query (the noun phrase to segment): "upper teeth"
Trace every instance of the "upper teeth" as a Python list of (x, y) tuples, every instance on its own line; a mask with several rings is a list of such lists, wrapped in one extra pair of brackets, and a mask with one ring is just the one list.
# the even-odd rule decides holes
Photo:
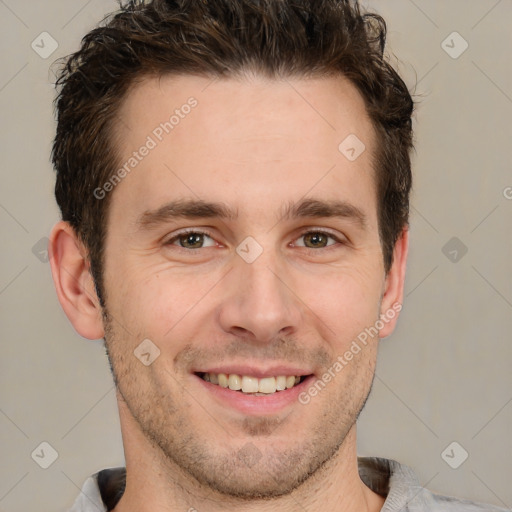
[(239, 390), (245, 393), (261, 393), (268, 394), (291, 388), (300, 381), (300, 376), (287, 376), (267, 377), (259, 379), (251, 376), (242, 376), (235, 374), (226, 374), (204, 373), (202, 376), (203, 379), (210, 382), (232, 390)]

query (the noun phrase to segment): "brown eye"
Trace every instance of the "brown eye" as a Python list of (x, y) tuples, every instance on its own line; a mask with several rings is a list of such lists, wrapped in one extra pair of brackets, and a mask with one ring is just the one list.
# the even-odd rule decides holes
[(165, 245), (176, 245), (182, 248), (189, 249), (198, 249), (208, 247), (212, 247), (216, 245), (215, 240), (206, 233), (198, 231), (189, 231), (185, 232), (179, 233), (175, 236), (167, 241)]
[(188, 233), (179, 236), (178, 239), (180, 246), (185, 248), (194, 249), (202, 247), (204, 242), (204, 235), (199, 233)]
[(332, 237), (330, 237), (324, 233), (318, 232), (311, 232), (303, 235), (304, 241), (304, 246), (311, 248), (322, 248), (328, 246), (328, 239)]
[(334, 235), (329, 232), (321, 231), (309, 231), (304, 233), (298, 238), (294, 244), (297, 247), (303, 247), (309, 249), (317, 249), (326, 248), (330, 246), (335, 245), (341, 241)]

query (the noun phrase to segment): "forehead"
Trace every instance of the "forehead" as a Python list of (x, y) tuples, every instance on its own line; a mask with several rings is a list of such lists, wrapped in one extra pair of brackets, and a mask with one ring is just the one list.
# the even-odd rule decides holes
[[(341, 75), (327, 77), (294, 79), (290, 78), (272, 79), (252, 74), (247, 74), (239, 78), (216, 78), (188, 75), (165, 75), (158, 77), (146, 77), (132, 86), (122, 103), (118, 117), (122, 122), (117, 125), (117, 133), (125, 135), (139, 127), (147, 128), (145, 122), (161, 118), (163, 122), (168, 121), (176, 110), (181, 120), (187, 104), (191, 98), (195, 98), (199, 107), (193, 109), (193, 118), (198, 122), (194, 127), (209, 132), (218, 131), (219, 123), (230, 120), (235, 122), (222, 125), (222, 132), (217, 134), (231, 139), (233, 135), (240, 136), (258, 134), (271, 136), (292, 130), (312, 135), (321, 133), (329, 139), (328, 134), (350, 129), (360, 133), (372, 128), (361, 95), (350, 81)], [(301, 125), (291, 125), (292, 121), (302, 121)], [(179, 131), (175, 130), (174, 137), (179, 138)]]
[[(199, 197), (224, 201), (237, 201), (242, 206), (257, 197), (264, 197), (267, 204), (299, 199), (310, 191), (335, 196), (351, 186), (351, 195), (375, 195), (372, 163), (375, 144), (375, 134), (361, 95), (349, 81), (342, 77), (273, 80), (257, 76), (215, 79), (188, 75), (147, 78), (133, 87), (123, 102), (115, 132), (115, 141), (121, 156), (120, 167), (135, 157), (128, 176), (116, 187), (115, 195), (123, 195), (123, 200), (137, 199), (140, 207), (153, 208), (175, 196)], [(350, 160), (352, 147), (358, 152), (365, 149), (356, 160)]]

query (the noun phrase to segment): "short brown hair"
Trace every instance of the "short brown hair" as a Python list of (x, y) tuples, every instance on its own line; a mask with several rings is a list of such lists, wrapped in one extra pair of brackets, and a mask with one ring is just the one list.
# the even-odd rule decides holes
[(299, 78), (344, 75), (356, 86), (363, 98), (377, 135), (377, 146), (374, 163), (377, 178), (379, 230), (386, 272), (391, 266), (394, 246), (408, 220), (411, 183), (410, 152), (413, 146), (411, 117), (413, 110), (413, 101), (403, 81), (384, 56), (386, 24), (378, 14), (362, 13), (357, 0), (131, 0), (83, 38), (80, 49), (66, 59), (57, 77), (57, 130), (51, 158), (57, 172), (55, 195), (64, 220), (69, 222), (88, 250), (92, 273), (101, 304), (105, 306), (102, 273), (102, 264), (109, 196), (99, 201), (92, 192), (113, 175), (120, 162), (111, 135), (121, 103), (134, 82), (147, 76), (167, 74), (195, 74), (211, 77), (231, 77), (250, 70), (271, 78)]

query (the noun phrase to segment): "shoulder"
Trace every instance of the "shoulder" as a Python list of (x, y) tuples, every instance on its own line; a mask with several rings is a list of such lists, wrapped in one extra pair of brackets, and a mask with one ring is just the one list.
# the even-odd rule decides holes
[(462, 498), (439, 495), (421, 486), (415, 474), (411, 468), (394, 460), (374, 457), (358, 457), (359, 474), (362, 480), (371, 490), (387, 498), (381, 512), (510, 512), (510, 509), (501, 508), (496, 506), (473, 502)]
[(72, 506), (67, 512), (104, 512), (107, 510), (104, 505), (98, 485), (97, 477), (97, 473), (87, 478), (82, 486), (81, 491)]
[[(431, 508), (425, 509), (434, 512), (509, 512), (511, 510), (487, 504), (479, 503), (464, 499), (455, 497), (436, 494), (426, 490), (424, 491), (429, 494), (429, 500), (431, 504)], [(412, 512), (416, 509), (411, 509)]]
[(83, 485), (80, 494), (75, 501), (72, 507), (68, 512), (105, 512), (114, 508), (121, 497), (125, 489), (126, 475), (126, 469), (122, 467), (109, 468), (99, 471), (88, 478)]

